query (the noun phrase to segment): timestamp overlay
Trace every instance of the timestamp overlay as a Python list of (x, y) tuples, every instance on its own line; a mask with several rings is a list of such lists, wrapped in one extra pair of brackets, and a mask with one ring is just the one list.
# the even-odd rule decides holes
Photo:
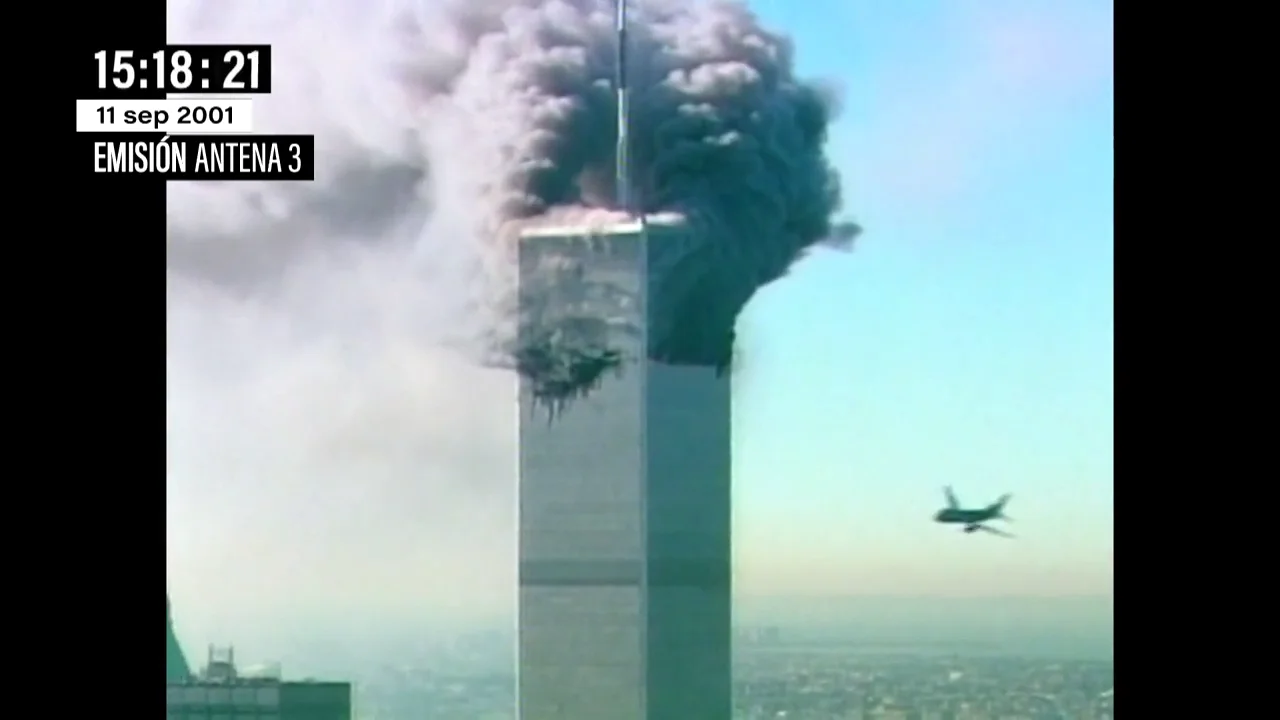
[[(86, 164), (96, 176), (143, 175), (172, 180), (314, 180), (314, 135), (255, 134), (254, 95), (270, 93), (271, 55), (269, 45), (174, 45), (156, 49), (100, 50), (93, 54), (93, 99), (76, 100), (76, 130)], [(169, 96), (163, 99), (155, 97), (160, 91)]]

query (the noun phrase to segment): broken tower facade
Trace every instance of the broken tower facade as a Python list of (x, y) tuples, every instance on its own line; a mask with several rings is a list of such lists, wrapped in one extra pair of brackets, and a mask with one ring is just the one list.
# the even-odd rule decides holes
[(685, 230), (679, 223), (633, 223), (591, 228), (552, 228), (526, 232), (520, 243), (521, 311), (530, 322), (522, 332), (521, 343), (550, 328), (570, 328), (595, 346), (620, 353), (620, 366), (604, 371), (590, 392), (560, 400), (543, 396), (547, 388), (522, 374), (519, 397), (519, 717), (523, 720), (610, 718), (614, 720), (729, 720), (731, 716), (730, 381), (723, 369), (651, 361), (646, 350), (655, 304), (648, 275), (654, 249), (664, 242), (679, 242)]

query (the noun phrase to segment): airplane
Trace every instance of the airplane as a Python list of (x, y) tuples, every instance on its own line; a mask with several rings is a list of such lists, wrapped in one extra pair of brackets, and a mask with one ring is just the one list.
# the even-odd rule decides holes
[(961, 508), (957, 499), (949, 485), (944, 490), (947, 502), (947, 507), (937, 512), (934, 517), (935, 522), (947, 524), (964, 524), (964, 533), (971, 533), (979, 530), (1001, 536), (1010, 538), (1014, 536), (1006, 532), (984, 524), (989, 521), (996, 520), (1012, 521), (1003, 511), (1005, 506), (1011, 497), (1010, 493), (1003, 495), (994, 503), (984, 508), (978, 509), (965, 509)]

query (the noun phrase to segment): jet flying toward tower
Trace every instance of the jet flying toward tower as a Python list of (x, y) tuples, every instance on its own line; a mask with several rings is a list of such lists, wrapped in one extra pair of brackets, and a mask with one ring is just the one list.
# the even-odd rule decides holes
[(1011, 534), (985, 524), (993, 520), (1012, 521), (1010, 517), (1004, 514), (1004, 507), (1011, 498), (1010, 494), (1002, 495), (997, 501), (986, 507), (977, 509), (965, 509), (961, 507), (958, 500), (950, 487), (945, 487), (944, 491), (948, 506), (935, 513), (934, 521), (946, 524), (964, 524), (964, 533), (971, 533), (978, 530), (1005, 537), (1013, 537)]

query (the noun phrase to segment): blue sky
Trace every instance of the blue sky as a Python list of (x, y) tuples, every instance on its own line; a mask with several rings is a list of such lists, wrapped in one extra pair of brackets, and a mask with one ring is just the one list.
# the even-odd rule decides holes
[[(767, 23), (794, 36), (802, 73), (836, 79), (844, 88), (844, 111), (831, 132), (832, 157), (845, 177), (847, 211), (867, 228), (856, 253), (820, 252), (756, 297), (741, 319), (743, 367), (737, 381), (735, 428), (736, 523), (739, 587), (744, 594), (773, 594), (784, 584), (816, 593), (961, 594), (1069, 594), (1110, 592), (1113, 533), (1113, 427), (1112, 27), (1109, 1), (905, 0), (882, 2), (758, 0), (752, 4)], [(1010, 490), (1018, 540), (968, 536), (928, 523), (947, 482), (972, 505)]]

